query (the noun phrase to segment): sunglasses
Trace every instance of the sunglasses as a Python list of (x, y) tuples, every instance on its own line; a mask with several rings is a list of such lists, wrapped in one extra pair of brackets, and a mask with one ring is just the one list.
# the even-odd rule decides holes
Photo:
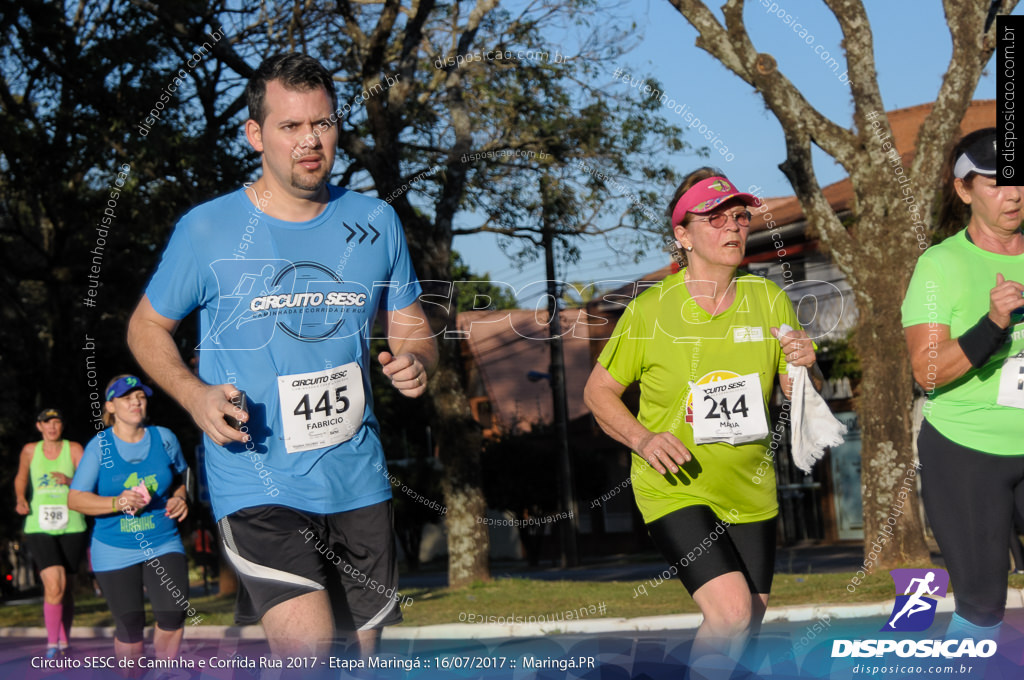
[(695, 218), (691, 221), (705, 221), (709, 223), (712, 228), (720, 229), (726, 226), (730, 217), (734, 220), (738, 227), (743, 228), (749, 227), (752, 215), (748, 210), (734, 213), (715, 213), (706, 217), (699, 218)]

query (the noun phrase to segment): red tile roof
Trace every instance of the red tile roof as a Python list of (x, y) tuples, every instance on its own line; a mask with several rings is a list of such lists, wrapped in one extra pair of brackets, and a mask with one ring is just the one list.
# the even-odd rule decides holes
[[(548, 373), (550, 354), (549, 330), (546, 311), (522, 310), (500, 310), (458, 313), (457, 324), (459, 331), (467, 331), (469, 348), (480, 372), (495, 418), (499, 419), (501, 428), (506, 431), (516, 429), (529, 430), (532, 423), (553, 421), (552, 390), (547, 380), (527, 381), (529, 371)], [(584, 387), (592, 367), (587, 325), (578, 322), (585, 313), (582, 309), (561, 311), (568, 411), (570, 421), (588, 413), (582, 398)]]

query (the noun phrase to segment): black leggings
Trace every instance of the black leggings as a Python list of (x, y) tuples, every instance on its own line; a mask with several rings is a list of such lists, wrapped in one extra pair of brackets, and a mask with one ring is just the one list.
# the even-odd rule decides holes
[(186, 557), (183, 553), (167, 553), (148, 561), (113, 571), (96, 572), (95, 577), (99, 583), (115, 621), (115, 638), (123, 643), (137, 643), (143, 641), (143, 631), (145, 624), (145, 615), (143, 597), (143, 583), (145, 585), (157, 625), (164, 631), (174, 631), (183, 628), (187, 608), (191, 606), (188, 600), (188, 577)]
[(925, 420), (918, 439), (923, 501), (928, 518), (946, 564), (954, 590), (957, 613), (972, 624), (988, 627), (1001, 623), (1005, 611), (1009, 564), (1007, 540), (1013, 525), (1015, 508), (1024, 508), (1024, 456), (999, 456), (964, 447), (946, 438)]

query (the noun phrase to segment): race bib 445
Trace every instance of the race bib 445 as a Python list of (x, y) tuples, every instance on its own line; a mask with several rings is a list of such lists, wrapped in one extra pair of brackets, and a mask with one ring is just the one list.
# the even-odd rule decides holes
[(365, 408), (365, 398), (360, 366), (356, 361), (342, 366), (309, 373), (278, 376), (278, 385), (285, 445), (288, 453), (301, 452), (335, 445), (351, 439), (361, 427)]

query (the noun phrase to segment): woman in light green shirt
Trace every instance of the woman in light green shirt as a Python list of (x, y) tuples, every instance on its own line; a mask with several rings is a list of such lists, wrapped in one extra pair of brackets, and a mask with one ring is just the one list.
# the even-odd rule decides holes
[(946, 637), (973, 637), (977, 640), (995, 636), (1004, 614), (1009, 565), (1008, 549), (1014, 514), (1024, 508), (1024, 258), (1024, 236), (1020, 230), (1024, 207), (1024, 187), (997, 185), (996, 129), (990, 127), (967, 135), (955, 145), (946, 167), (947, 205), (960, 210), (967, 227), (926, 251), (918, 260), (902, 306), (902, 316), (914, 377), (929, 396), (918, 441), (923, 503), (955, 591), (956, 611)]

